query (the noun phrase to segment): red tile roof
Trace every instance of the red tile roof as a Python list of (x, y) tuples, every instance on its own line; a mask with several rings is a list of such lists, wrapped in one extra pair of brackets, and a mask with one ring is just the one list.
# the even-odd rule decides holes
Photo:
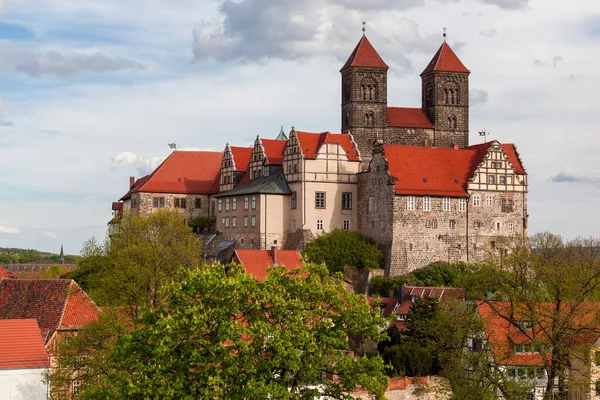
[(363, 35), (347, 61), (342, 68), (340, 72), (352, 67), (360, 67), (383, 68), (388, 69), (388, 66), (379, 55), (365, 35)]
[(388, 107), (387, 110), (388, 126), (395, 127), (423, 128), (434, 129), (434, 125), (430, 120), (427, 110), (420, 108), (412, 108)]
[[(267, 269), (274, 266), (272, 256), (272, 250), (246, 250), (238, 249), (234, 251), (234, 262), (243, 265), (247, 273), (251, 274), (254, 278), (261, 281), (265, 280), (268, 274)], [(303, 266), (303, 262), (301, 260), (300, 252), (296, 250), (277, 250), (278, 264), (280, 266), (285, 266), (289, 271)]]
[(11, 278), (8, 274), (2, 267), (0, 264), (0, 280), (3, 279), (11, 279)]
[(447, 43), (444, 42), (434, 56), (421, 75), (434, 71), (453, 72), (458, 72), (469, 73), (470, 71), (466, 68)]
[(41, 332), (35, 319), (11, 319), (7, 320), (0, 320), (0, 369), (44, 368), (50, 367), (50, 361), (49, 356), (45, 348)]
[(166, 160), (149, 175), (140, 179), (135, 182), (134, 186), (121, 200), (128, 198), (133, 192), (168, 193), (195, 194), (217, 193), (214, 190), (214, 182), (219, 177), (222, 161), (223, 153), (210, 151), (176, 151), (172, 152)]
[(42, 335), (47, 343), (55, 331), (62, 329), (76, 329), (91, 321), (98, 320), (98, 309), (77, 284), (72, 280), (12, 280), (1, 279), (0, 284), (0, 320), (9, 319), (35, 318), (38, 322)]
[(119, 202), (113, 202), (112, 205), (112, 210), (115, 211), (122, 211), (123, 207), (123, 203)]
[(287, 141), (283, 140), (265, 139), (261, 139), (261, 140), (267, 160), (270, 165), (281, 165), (283, 161), (284, 153), (284, 149)]
[(252, 147), (239, 147), (231, 146), (230, 148), (234, 159), (236, 171), (243, 172), (247, 171), (251, 156), (252, 152)]
[[(467, 184), (493, 142), (489, 142), (484, 144), (473, 146), (463, 149), (457, 149), (396, 145), (383, 145), (384, 151), (384, 156), (388, 162), (388, 170), (395, 180), (395, 194), (410, 195), (423, 195), (457, 197), (467, 197)], [(524, 171), (513, 144), (503, 144), (502, 148), (506, 153), (517, 173), (524, 174)]]
[(315, 159), (318, 152), (324, 143), (332, 143), (340, 145), (346, 153), (347, 158), (352, 161), (361, 161), (355, 147), (347, 134), (333, 134), (328, 131), (320, 133), (315, 133), (296, 131), (297, 136), (301, 150), (305, 158), (311, 159)]

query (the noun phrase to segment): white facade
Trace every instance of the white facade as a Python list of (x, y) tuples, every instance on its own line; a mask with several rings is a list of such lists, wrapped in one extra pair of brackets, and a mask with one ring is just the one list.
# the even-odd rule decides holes
[(48, 384), (43, 381), (48, 372), (48, 368), (25, 368), (23, 369), (0, 369), (0, 400), (44, 400), (48, 398)]

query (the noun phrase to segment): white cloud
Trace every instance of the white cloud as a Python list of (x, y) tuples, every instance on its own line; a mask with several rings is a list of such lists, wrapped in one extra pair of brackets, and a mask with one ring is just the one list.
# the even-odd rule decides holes
[(486, 90), (478, 89), (473, 89), (469, 90), (469, 96), (470, 104), (472, 105), (476, 105), (485, 103), (488, 101), (489, 95), (487, 91)]
[(551, 178), (552, 182), (565, 183), (580, 183), (596, 185), (600, 187), (600, 170), (596, 170), (578, 171), (573, 169), (569, 167), (565, 167), (561, 172)]
[(44, 237), (51, 239), (57, 239), (58, 237), (54, 232), (50, 231), (44, 231), (43, 234)]
[(121, 152), (111, 158), (111, 168), (114, 169), (118, 167), (128, 166), (132, 166), (137, 170), (140, 175), (145, 175), (153, 171), (163, 160), (164, 162), (165, 157), (148, 157), (140, 156), (130, 152)]
[(62, 77), (66, 77), (82, 73), (100, 73), (134, 69), (144, 69), (143, 65), (134, 61), (118, 57), (109, 57), (101, 53), (97, 52), (93, 54), (72, 53), (65, 53), (54, 50), (44, 53), (31, 55), (19, 63), (16, 68), (20, 71), (30, 76), (53, 75)]
[(0, 225), (0, 234), (19, 234), (21, 230), (15, 227)]

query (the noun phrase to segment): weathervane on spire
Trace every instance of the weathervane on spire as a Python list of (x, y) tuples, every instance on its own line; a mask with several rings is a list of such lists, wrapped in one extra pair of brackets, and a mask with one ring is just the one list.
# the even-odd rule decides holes
[(363, 21), (362, 23), (363, 27), (362, 30), (364, 35), (366, 31), (366, 21)]
[(445, 26), (443, 29), (443, 33), (444, 43), (446, 40), (447, 35), (446, 32), (447, 28)]

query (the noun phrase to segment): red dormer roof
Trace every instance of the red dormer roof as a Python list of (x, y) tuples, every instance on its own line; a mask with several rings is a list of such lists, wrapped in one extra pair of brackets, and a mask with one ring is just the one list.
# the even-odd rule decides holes
[(360, 161), (360, 160), (355, 147), (347, 134), (333, 134), (329, 132), (315, 133), (296, 131), (297, 138), (302, 152), (305, 158), (311, 159), (315, 159), (318, 152), (324, 143), (332, 143), (340, 145), (346, 153), (347, 158), (352, 161)]
[(347, 61), (339, 72), (341, 72), (351, 67), (359, 67), (382, 68), (388, 69), (388, 66), (379, 55), (365, 35), (363, 35)]
[(119, 202), (113, 202), (112, 205), (112, 210), (115, 211), (122, 211), (123, 205), (123, 203)]
[[(236, 249), (234, 253), (233, 261), (242, 265), (243, 265), (247, 273), (251, 274), (254, 278), (261, 281), (265, 280), (268, 274), (267, 268), (275, 266), (273, 259), (273, 250), (244, 250)], [(303, 262), (301, 260), (300, 252), (296, 250), (276, 250), (277, 266), (285, 266), (289, 271), (303, 266)]]
[(463, 64), (454, 52), (445, 41), (434, 56), (421, 75), (435, 71), (452, 72), (471, 73)]
[(166, 160), (149, 175), (140, 179), (135, 182), (134, 186), (121, 200), (128, 198), (133, 192), (167, 193), (190, 194), (204, 194), (217, 193), (214, 189), (214, 183), (219, 177), (222, 161), (223, 153), (211, 151), (173, 151)]
[(50, 367), (50, 359), (45, 347), (41, 332), (35, 319), (10, 319), (8, 320), (0, 320), (0, 361), (0, 370), (5, 369), (46, 368)]
[(0, 320), (9, 319), (26, 319), (33, 318), (37, 320), (45, 343), (49, 342), (55, 331), (63, 329), (78, 329), (88, 322), (97, 320), (99, 310), (78, 285), (72, 280), (27, 280), (1, 279), (0, 284)]
[(287, 141), (283, 140), (265, 139), (261, 139), (261, 140), (267, 160), (270, 165), (281, 165), (283, 161), (284, 153), (284, 149)]
[(233, 157), (235, 164), (236, 170), (239, 172), (243, 172), (247, 171), (251, 156), (252, 152), (252, 147), (237, 147), (233, 146), (230, 147)]
[(470, 149), (455, 149), (397, 145), (384, 145), (384, 156), (388, 162), (388, 170), (395, 180), (395, 194), (410, 195), (424, 195), (458, 197), (467, 197), (467, 184), (478, 164), (477, 159), (478, 151)]
[(387, 112), (388, 126), (393, 127), (423, 128), (434, 129), (434, 126), (429, 117), (427, 110), (420, 108), (387, 107)]

